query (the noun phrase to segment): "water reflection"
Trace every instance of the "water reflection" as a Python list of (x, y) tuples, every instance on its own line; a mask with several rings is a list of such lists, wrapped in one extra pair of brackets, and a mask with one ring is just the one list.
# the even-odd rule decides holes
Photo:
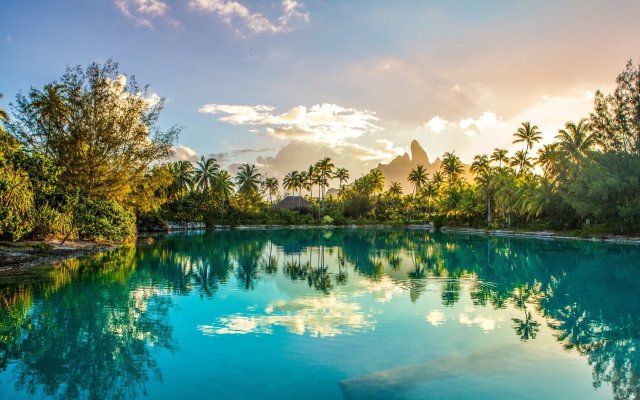
[[(640, 357), (637, 351), (640, 334), (640, 305), (635, 296), (640, 291), (639, 248), (582, 242), (569, 242), (431, 234), (423, 231), (338, 229), (333, 231), (257, 230), (210, 232), (200, 235), (159, 237), (134, 247), (56, 265), (53, 269), (0, 276), (0, 368), (20, 392), (64, 398), (133, 398), (145, 393), (148, 381), (163, 379), (157, 361), (158, 351), (177, 351), (178, 345), (169, 315), (177, 296), (196, 295), (203, 299), (215, 299), (221, 289), (233, 284), (241, 291), (259, 292), (264, 282), (275, 282), (280, 296), (257, 308), (228, 309), (226, 313), (196, 327), (203, 335), (270, 335), (281, 331), (320, 338), (374, 331), (376, 324), (376, 303), (387, 303), (397, 297), (406, 297), (408, 307), (428, 291), (437, 291), (441, 306), (420, 315), (424, 324), (438, 329), (447, 324), (475, 327), (488, 335), (500, 324), (508, 325), (521, 341), (534, 342), (544, 324), (553, 329), (559, 346), (586, 357), (593, 370), (594, 387), (609, 383), (617, 400), (640, 397)], [(453, 316), (448, 312), (463, 299), (469, 299), (475, 307)]]

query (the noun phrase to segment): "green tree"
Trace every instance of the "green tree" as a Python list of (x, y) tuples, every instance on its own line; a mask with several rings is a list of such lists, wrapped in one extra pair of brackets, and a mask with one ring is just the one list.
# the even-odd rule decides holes
[(220, 167), (215, 158), (205, 158), (203, 155), (200, 160), (196, 164), (193, 174), (193, 180), (195, 185), (198, 190), (205, 192), (209, 191), (213, 187), (216, 176), (220, 172)]
[(263, 182), (262, 184), (263, 188), (268, 194), (269, 199), (269, 203), (272, 204), (272, 199), (273, 195), (277, 195), (277, 194), (279, 190), (279, 183), (276, 177), (266, 177)]
[(418, 192), (428, 181), (428, 174), (425, 170), (423, 165), (418, 165), (417, 167), (411, 170), (409, 174), (407, 179), (412, 185), (414, 189), (413, 192), (415, 196)]
[(181, 129), (174, 127), (164, 131), (156, 125), (165, 100), (150, 94), (147, 86), (139, 86), (134, 78), (121, 73), (118, 69), (118, 64), (109, 60), (103, 65), (92, 63), (85, 70), (80, 67), (69, 68), (59, 81), (46, 85), (43, 91), (32, 89), (27, 96), (18, 93), (14, 110), (15, 119), (8, 125), (10, 133), (27, 148), (47, 155), (64, 171), (59, 180), (70, 191), (78, 189), (83, 195), (94, 198), (124, 200), (132, 190), (132, 185), (144, 175), (149, 165), (171, 155), (172, 144)]
[(590, 116), (590, 126), (594, 134), (606, 152), (615, 152), (631, 154), (640, 157), (640, 65), (634, 65), (633, 61), (629, 60), (624, 70), (618, 76), (616, 80), (617, 85), (613, 94), (606, 95), (598, 90), (595, 95), (594, 110)]
[(451, 185), (455, 183), (459, 180), (464, 168), (460, 159), (454, 152), (446, 152), (443, 156), (441, 168), (446, 176), (449, 184)]
[(512, 143), (525, 143), (524, 158), (527, 158), (528, 151), (533, 148), (534, 144), (539, 142), (542, 138), (542, 132), (540, 132), (538, 126), (534, 125), (527, 121), (528, 122), (523, 122), (516, 132), (513, 134), (516, 138)]

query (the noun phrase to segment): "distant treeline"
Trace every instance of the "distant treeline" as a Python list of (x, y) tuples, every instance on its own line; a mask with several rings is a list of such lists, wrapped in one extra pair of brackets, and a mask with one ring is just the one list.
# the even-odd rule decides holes
[[(474, 178), (467, 182), (460, 158), (452, 151), (444, 154), (440, 170), (430, 175), (419, 165), (409, 173), (410, 189), (397, 182), (387, 182), (379, 169), (352, 180), (348, 170), (336, 167), (328, 156), (303, 171), (291, 171), (280, 182), (274, 177), (263, 176), (255, 165), (243, 164), (234, 178), (213, 159), (203, 157), (193, 165), (190, 161), (167, 162), (180, 129), (162, 130), (156, 125), (164, 100), (150, 94), (132, 78), (119, 72), (117, 63), (110, 62), (69, 69), (59, 80), (15, 97), (11, 118), (1, 109), (0, 142), (0, 236), (10, 239), (51, 236), (95, 240), (123, 241), (135, 236), (137, 220), (139, 226), (160, 226), (165, 221), (202, 221), (210, 225), (246, 223), (310, 224), (321, 223), (420, 223), (540, 229), (553, 229), (635, 233), (640, 232), (640, 66), (630, 61), (617, 78), (617, 87), (612, 94), (596, 93), (593, 112), (579, 121), (568, 121), (553, 143), (535, 149), (543, 134), (533, 122), (523, 122), (514, 133), (514, 142), (523, 146), (511, 156), (506, 149), (496, 149), (490, 154), (475, 156), (470, 168)], [(274, 203), (287, 193), (306, 198), (312, 206), (292, 210), (272, 207)], [(336, 193), (327, 193), (332, 182), (340, 188)]]

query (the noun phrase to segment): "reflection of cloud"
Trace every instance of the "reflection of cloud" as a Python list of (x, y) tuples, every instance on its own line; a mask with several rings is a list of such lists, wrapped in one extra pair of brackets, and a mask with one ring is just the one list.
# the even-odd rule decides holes
[(472, 325), (477, 325), (485, 332), (495, 329), (496, 324), (496, 320), (492, 318), (483, 316), (484, 315), (477, 314), (471, 318), (467, 313), (461, 313), (459, 316), (459, 322), (462, 324), (471, 326)]
[(426, 320), (434, 326), (438, 326), (444, 324), (442, 323), (446, 320), (445, 316), (443, 312), (439, 310), (433, 310), (428, 314), (426, 316)]
[(315, 337), (329, 337), (348, 333), (355, 330), (369, 329), (374, 325), (362, 311), (360, 305), (355, 303), (348, 303), (335, 296), (325, 297), (308, 297), (296, 299), (276, 301), (265, 309), (265, 314), (252, 316), (237, 315), (219, 318), (216, 325), (199, 325), (198, 329), (208, 335), (224, 334), (271, 333), (273, 326), (283, 326), (291, 333), (301, 335), (306, 333)]
[(354, 296), (359, 296), (365, 294), (371, 294), (377, 301), (382, 303), (390, 301), (394, 296), (403, 292), (403, 289), (395, 283), (392, 279), (387, 276), (384, 276), (378, 280), (362, 279), (358, 284), (360, 288), (354, 292)]

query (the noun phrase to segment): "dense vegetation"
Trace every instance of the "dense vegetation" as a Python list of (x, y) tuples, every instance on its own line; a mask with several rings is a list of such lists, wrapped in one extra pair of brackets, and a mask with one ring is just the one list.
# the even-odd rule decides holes
[(58, 236), (64, 240), (71, 237), (93, 240), (125, 241), (135, 235), (135, 212), (154, 207), (153, 185), (161, 184), (161, 177), (150, 167), (154, 163), (171, 155), (172, 144), (178, 133), (178, 129), (172, 128), (165, 132), (157, 128), (156, 123), (164, 101), (148, 93), (147, 87), (140, 87), (133, 77), (128, 77), (120, 72), (116, 63), (109, 61), (103, 65), (91, 64), (86, 69), (69, 67), (60, 80), (46, 85), (42, 90), (31, 88), (27, 95), (17, 94), (11, 120), (4, 110), (0, 115), (7, 131), (0, 126), (0, 236), (14, 240), (26, 237)]
[[(511, 156), (506, 149), (496, 149), (490, 154), (475, 156), (468, 172), (455, 152), (445, 152), (440, 170), (430, 176), (420, 165), (409, 173), (410, 189), (397, 182), (388, 182), (378, 169), (351, 181), (349, 171), (335, 166), (330, 158), (324, 158), (304, 171), (290, 171), (280, 182), (274, 177), (263, 176), (255, 165), (243, 164), (234, 177), (213, 158), (202, 157), (195, 165), (188, 161), (162, 163), (171, 153), (171, 144), (180, 131), (176, 127), (162, 132), (156, 124), (164, 101), (119, 71), (116, 63), (69, 69), (60, 80), (17, 96), (11, 120), (3, 110), (0, 116), (8, 132), (0, 127), (0, 236), (12, 239), (52, 236), (121, 241), (134, 236), (136, 219), (141, 227), (159, 227), (166, 221), (200, 221), (208, 224), (273, 223), (282, 224), (419, 223), (537, 229), (582, 229), (587, 232), (640, 232), (640, 67), (630, 61), (618, 78), (614, 94), (596, 93), (593, 113), (577, 122), (569, 121), (557, 134), (555, 142), (539, 146), (543, 134), (535, 124), (524, 121), (514, 134), (514, 142), (522, 147)], [(273, 207), (275, 201), (288, 194), (307, 197), (313, 207), (290, 210)], [(338, 191), (328, 190), (332, 184), (338, 186)]]
[[(609, 96), (597, 91), (593, 111), (590, 116), (576, 122), (568, 121), (563, 129), (558, 131), (554, 143), (539, 145), (543, 133), (531, 122), (523, 122), (514, 134), (514, 143), (522, 146), (511, 156), (506, 149), (496, 149), (490, 154), (475, 156), (469, 172), (465, 170), (459, 157), (453, 152), (444, 153), (440, 170), (430, 176), (421, 165), (417, 167), (406, 177), (412, 187), (404, 189), (399, 182), (386, 182), (382, 173), (375, 169), (349, 183), (349, 171), (335, 166), (329, 158), (324, 158), (304, 171), (292, 171), (283, 178), (281, 186), (274, 177), (262, 177), (253, 165), (243, 165), (238, 172), (236, 182), (212, 159), (203, 158), (194, 166), (184, 161), (168, 166), (174, 177), (171, 193), (173, 197), (156, 215), (162, 218), (204, 221), (210, 224), (247, 222), (260, 223), (356, 223), (360, 222), (411, 223), (433, 222), (437, 225), (467, 225), (479, 227), (573, 230), (581, 229), (586, 233), (620, 232), (635, 233), (640, 231), (640, 67), (630, 62), (618, 77), (616, 91)], [(313, 204), (313, 211), (303, 209), (293, 212), (272, 209), (273, 198), (289, 194), (304, 196)], [(327, 196), (327, 190), (331, 183), (338, 186), (337, 192)], [(464, 176), (474, 176), (469, 182)]]

